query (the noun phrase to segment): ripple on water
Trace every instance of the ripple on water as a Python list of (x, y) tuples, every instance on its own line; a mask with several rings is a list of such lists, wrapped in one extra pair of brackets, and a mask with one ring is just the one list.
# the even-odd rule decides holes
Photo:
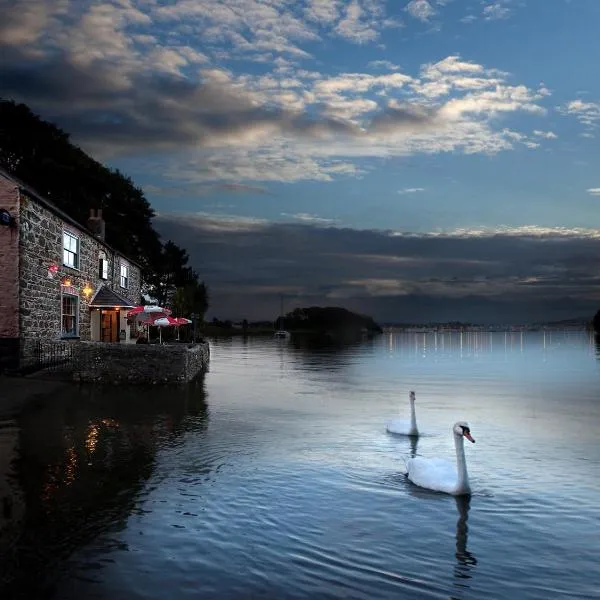
[[(173, 399), (156, 414), (139, 408), (122, 418), (120, 439), (115, 429), (98, 431), (97, 447), (107, 452), (94, 458), (90, 470), (76, 459), (87, 452), (76, 440), (87, 440), (89, 417), (69, 420), (63, 429), (47, 418), (16, 437), (31, 444), (40, 430), (53, 438), (39, 462), (40, 472), (66, 482), (54, 507), (88, 514), (86, 543), (75, 549), (64, 584), (56, 594), (62, 600), (84, 598), (163, 598), (165, 588), (174, 600), (193, 598), (434, 598), (517, 598), (521, 600), (594, 597), (600, 587), (597, 559), (598, 452), (593, 442), (598, 426), (596, 405), (597, 371), (584, 377), (588, 358), (578, 355), (571, 371), (566, 356), (552, 364), (552, 385), (545, 385), (546, 363), (526, 362), (489, 355), (458, 357), (449, 340), (441, 357), (419, 337), (419, 356), (415, 354), (415, 337), (398, 343), (313, 354), (304, 348), (254, 340), (218, 342), (207, 381), (208, 407), (191, 414), (170, 414)], [(469, 501), (419, 488), (405, 478), (403, 459), (414, 454), (452, 458), (454, 450), (448, 428), (458, 414), (468, 416), (478, 443), (467, 450), (473, 493)], [(429, 434), (416, 442), (386, 433), (383, 424), (413, 387), (417, 389), (420, 416)], [(563, 380), (576, 390), (567, 415), (559, 390)], [(108, 510), (85, 500), (100, 487), (110, 499)], [(33, 476), (26, 483), (30, 501), (46, 482)], [(82, 481), (68, 479), (72, 465), (59, 453), (47, 459), (56, 446), (75, 466)], [(112, 453), (115, 476), (108, 482), (100, 476)], [(115, 406), (97, 401), (94, 411), (114, 415)], [(71, 410), (87, 406), (79, 400)]]

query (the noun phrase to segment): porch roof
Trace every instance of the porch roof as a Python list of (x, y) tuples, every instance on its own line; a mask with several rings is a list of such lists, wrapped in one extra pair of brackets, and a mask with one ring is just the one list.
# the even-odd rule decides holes
[(89, 305), (91, 309), (104, 308), (133, 308), (136, 306), (127, 299), (105, 286), (102, 286), (95, 294)]

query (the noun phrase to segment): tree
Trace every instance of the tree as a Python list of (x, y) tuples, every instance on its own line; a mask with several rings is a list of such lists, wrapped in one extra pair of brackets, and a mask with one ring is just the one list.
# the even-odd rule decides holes
[(208, 306), (208, 293), (204, 284), (190, 266), (188, 253), (170, 240), (163, 245), (151, 222), (155, 214), (143, 192), (130, 178), (119, 171), (107, 168), (70, 142), (69, 135), (50, 122), (46, 122), (36, 115), (24, 104), (0, 98), (0, 166), (46, 197), (71, 217), (81, 223), (86, 223), (91, 209), (101, 208), (106, 225), (106, 242), (141, 265), (144, 289), (162, 305), (172, 304), (176, 288), (191, 286), (187, 293), (193, 296), (194, 312), (204, 315)]
[(80, 223), (86, 223), (91, 209), (101, 208), (106, 225), (106, 241), (142, 266), (145, 276), (157, 269), (162, 247), (159, 236), (152, 226), (154, 212), (141, 189), (135, 186), (131, 179), (116, 170), (111, 170), (89, 156), (69, 141), (69, 135), (51, 123), (42, 120), (25, 105), (0, 98), (0, 166), (30, 186)]
[(202, 322), (209, 305), (209, 297), (207, 287), (203, 281), (196, 280), (176, 288), (173, 298), (173, 308), (175, 316), (183, 316), (189, 318), (191, 314), (195, 314), (198, 321)]
[(155, 268), (148, 278), (148, 293), (161, 305), (165, 306), (172, 305), (175, 292), (178, 288), (197, 283), (198, 276), (189, 265), (188, 267), (189, 257), (186, 250), (181, 248), (171, 240), (168, 240), (161, 249), (160, 255), (155, 261)]

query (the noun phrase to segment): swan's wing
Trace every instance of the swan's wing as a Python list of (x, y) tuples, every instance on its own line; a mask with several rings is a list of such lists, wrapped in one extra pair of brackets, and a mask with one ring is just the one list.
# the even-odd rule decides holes
[(457, 487), (458, 479), (456, 466), (449, 462), (443, 459), (428, 459), (420, 457), (408, 459), (407, 464), (408, 478), (417, 485), (425, 488), (448, 493), (453, 493)]
[(403, 435), (408, 435), (410, 430), (410, 421), (402, 419), (398, 419), (394, 418), (386, 421), (385, 425), (388, 432)]

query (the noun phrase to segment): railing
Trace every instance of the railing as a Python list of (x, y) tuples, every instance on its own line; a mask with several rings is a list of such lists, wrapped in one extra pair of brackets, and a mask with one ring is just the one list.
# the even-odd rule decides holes
[(72, 343), (63, 341), (54, 341), (40, 340), (35, 342), (33, 353), (33, 362), (28, 370), (35, 371), (39, 370), (58, 371), (70, 370), (73, 365), (73, 354), (74, 346)]

